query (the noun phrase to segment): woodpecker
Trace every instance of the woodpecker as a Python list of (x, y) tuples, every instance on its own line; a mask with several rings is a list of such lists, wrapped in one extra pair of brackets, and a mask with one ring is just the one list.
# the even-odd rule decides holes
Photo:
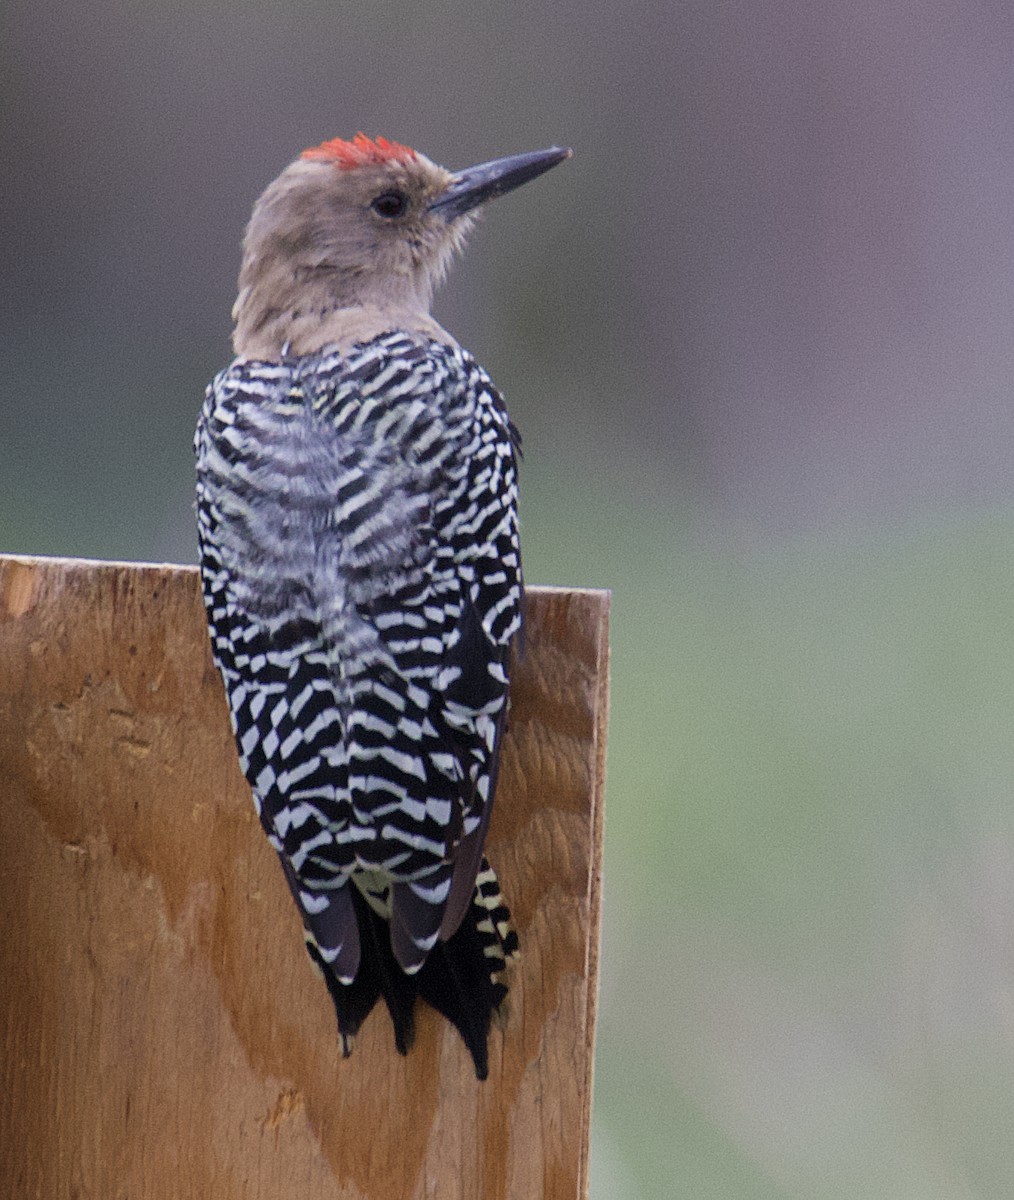
[(259, 197), (245, 233), (234, 318), (234, 360), (208, 387), (195, 438), (200, 569), (213, 655), (224, 682), (238, 753), (264, 831), (276, 852), (303, 922), (310, 957), (320, 967), (335, 1007), (343, 1054), (380, 996), (390, 1011), (399, 1052), (411, 1046), (417, 995), (444, 1014), (460, 1031), (480, 1079), (487, 1076), (490, 1019), (507, 994), (500, 976), (518, 944), (496, 877), (484, 854), (507, 712), (512, 653), (520, 648), (523, 597), (517, 505), (519, 437), (488, 374), (430, 315), (431, 298), (484, 203), (544, 173), (571, 154), (558, 146), (450, 172), (405, 145), (359, 134), (351, 141), (332, 139), (303, 152)]

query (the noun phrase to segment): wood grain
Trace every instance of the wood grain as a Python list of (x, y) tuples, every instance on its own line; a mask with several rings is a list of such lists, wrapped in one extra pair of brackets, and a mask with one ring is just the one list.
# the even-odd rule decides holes
[(488, 846), (516, 919), (523, 952), (511, 970), (508, 1018), (491, 1036), (489, 1081), (477, 1083), (465, 1047), (442, 1019), (421, 1005), (416, 1046), (406, 1059), (396, 1054), (386, 1011), (372, 1013), (349, 1060), (341, 1060), (330, 1000), (303, 951), (300, 923), (273, 853), (260, 831), (232, 744), (222, 687), (209, 655), (195, 569), (0, 556), (0, 1195), (45, 1200), (324, 1200), (578, 1200), (586, 1194), (599, 920), (602, 791), (607, 697), (607, 593), (551, 589), (529, 591), (528, 651), (516, 675), (501, 783)]

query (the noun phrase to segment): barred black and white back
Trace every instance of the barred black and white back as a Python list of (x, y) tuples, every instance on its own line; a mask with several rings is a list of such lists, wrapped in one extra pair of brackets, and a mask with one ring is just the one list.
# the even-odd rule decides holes
[(209, 386), (196, 437), (201, 572), (215, 660), (224, 680), (243, 769), (304, 921), (311, 953), (325, 974), (346, 1046), (381, 993), (393, 1016), (399, 1048), (408, 1048), (416, 991), (457, 1024), (484, 1076), (489, 1019), (507, 989), (495, 978), (517, 945), (494, 876), (483, 856), (506, 714), (512, 645), (522, 629), (522, 591), (517, 511), (517, 438), (498, 393), (477, 363), (462, 349), (410, 333), (388, 333), (352, 348), (271, 362), (237, 360)]

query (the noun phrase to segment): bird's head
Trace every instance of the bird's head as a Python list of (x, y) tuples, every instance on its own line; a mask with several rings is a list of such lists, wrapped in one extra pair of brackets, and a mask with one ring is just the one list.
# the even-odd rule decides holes
[(373, 141), (360, 133), (351, 141), (335, 139), (306, 150), (269, 185), (256, 204), (245, 235), (238, 297), (234, 310), (236, 351), (249, 357), (275, 357), (286, 345), (294, 353), (310, 352), (329, 342), (342, 342), (342, 327), (355, 332), (383, 320), (425, 326), (434, 289), (442, 279), (454, 254), (462, 246), (480, 205), (534, 178), (571, 155), (569, 150), (558, 148), (501, 158), (458, 172), (449, 171), (408, 147), (380, 137)]

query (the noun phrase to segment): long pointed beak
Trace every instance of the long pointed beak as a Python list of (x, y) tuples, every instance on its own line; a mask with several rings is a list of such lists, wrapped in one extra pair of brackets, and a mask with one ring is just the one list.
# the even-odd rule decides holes
[(551, 147), (545, 150), (515, 155), (493, 160), (458, 172), (449, 185), (429, 206), (429, 211), (441, 215), (449, 222), (490, 199), (504, 194), (535, 178), (572, 155), (570, 148)]

